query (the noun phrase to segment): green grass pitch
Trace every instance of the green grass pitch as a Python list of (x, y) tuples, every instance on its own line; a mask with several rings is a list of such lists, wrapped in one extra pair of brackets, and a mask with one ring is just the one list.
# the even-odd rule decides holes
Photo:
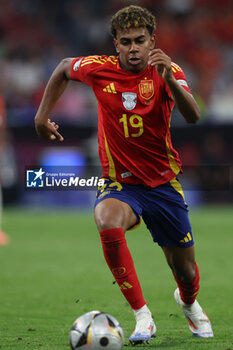
[[(16, 350), (34, 349), (53, 350), (69, 350), (68, 335), (73, 322), (81, 314), (96, 309), (110, 313), (120, 321), (125, 333), (125, 346), (130, 347), (128, 339), (135, 325), (132, 312), (124, 300), (105, 263), (97, 230), (91, 213), (60, 211), (56, 212), (16, 210), (7, 210), (4, 214), (3, 228), (9, 234), (11, 241), (8, 246), (0, 247), (0, 350)], [(158, 330), (157, 337), (147, 346), (139, 347), (160, 350), (196, 350), (217, 349), (226, 350), (233, 349), (233, 207), (224, 208), (203, 208), (190, 213), (196, 245), (196, 257), (200, 267), (201, 287), (198, 299), (210, 318), (215, 335), (214, 339), (201, 339), (193, 337), (181, 311), (173, 299), (175, 283), (160, 248), (152, 242), (149, 233), (143, 224), (138, 230), (127, 232), (127, 239), (143, 289), (144, 295), (153, 314)]]

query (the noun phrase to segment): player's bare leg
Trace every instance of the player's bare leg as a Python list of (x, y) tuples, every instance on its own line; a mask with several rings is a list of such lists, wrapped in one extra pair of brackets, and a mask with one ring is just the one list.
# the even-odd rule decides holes
[(98, 203), (95, 209), (95, 214), (94, 212), (96, 224), (99, 231), (103, 230), (117, 227), (121, 227), (125, 231), (129, 228), (136, 224), (137, 219), (131, 207), (126, 203), (114, 198), (108, 198)]
[(199, 304), (196, 299), (199, 289), (199, 271), (198, 266), (195, 260), (195, 253), (194, 246), (186, 248), (174, 247), (162, 247), (168, 263), (173, 273), (175, 279), (177, 283), (178, 287), (175, 291), (174, 295), (175, 299), (182, 309), (186, 318), (189, 324), (189, 328), (193, 334), (198, 337), (214, 337), (213, 333), (209, 319)]
[(136, 224), (137, 219), (131, 207), (126, 203), (114, 198), (108, 198), (98, 203), (95, 209), (95, 220), (100, 234), (104, 255), (107, 263), (124, 296), (133, 309), (136, 320), (136, 327), (130, 338), (130, 342), (134, 345), (149, 342), (151, 337), (155, 336), (156, 328), (151, 313), (146, 304), (134, 266), (133, 260), (127, 245), (125, 237), (125, 231)]
[(162, 247), (168, 263), (174, 274), (180, 281), (188, 282), (192, 281), (195, 276), (196, 272), (195, 252), (194, 245), (193, 246), (185, 248), (177, 247)]

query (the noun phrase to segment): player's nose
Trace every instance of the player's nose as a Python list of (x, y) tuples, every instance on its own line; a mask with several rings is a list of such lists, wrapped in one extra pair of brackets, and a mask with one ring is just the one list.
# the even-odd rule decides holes
[(134, 42), (132, 42), (130, 48), (130, 52), (137, 52), (138, 51), (138, 47), (136, 43)]

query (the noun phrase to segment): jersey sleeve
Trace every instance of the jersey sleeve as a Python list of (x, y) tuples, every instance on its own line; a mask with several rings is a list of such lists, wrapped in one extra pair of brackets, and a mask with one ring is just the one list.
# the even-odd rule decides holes
[[(172, 62), (172, 71), (175, 78), (180, 85), (181, 86), (187, 91), (190, 93), (191, 93), (191, 91), (187, 83), (187, 81), (185, 75), (183, 71), (177, 64)], [(172, 95), (170, 90), (168, 86), (166, 84), (166, 90), (170, 98), (171, 98)]]
[(80, 81), (90, 86), (91, 87), (93, 87), (93, 83), (96, 71), (103, 65), (106, 61), (107, 60), (105, 56), (87, 56), (85, 57), (78, 57), (74, 59), (73, 60), (71, 66), (71, 79), (73, 80)]

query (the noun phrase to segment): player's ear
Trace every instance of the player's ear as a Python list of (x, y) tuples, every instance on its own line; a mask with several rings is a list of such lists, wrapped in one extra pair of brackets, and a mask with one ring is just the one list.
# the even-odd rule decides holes
[(119, 50), (119, 47), (117, 39), (115, 39), (113, 40), (116, 51), (117, 53), (121, 52)]
[(156, 36), (154, 32), (153, 32), (150, 39), (150, 48), (151, 50), (155, 48), (156, 42)]

